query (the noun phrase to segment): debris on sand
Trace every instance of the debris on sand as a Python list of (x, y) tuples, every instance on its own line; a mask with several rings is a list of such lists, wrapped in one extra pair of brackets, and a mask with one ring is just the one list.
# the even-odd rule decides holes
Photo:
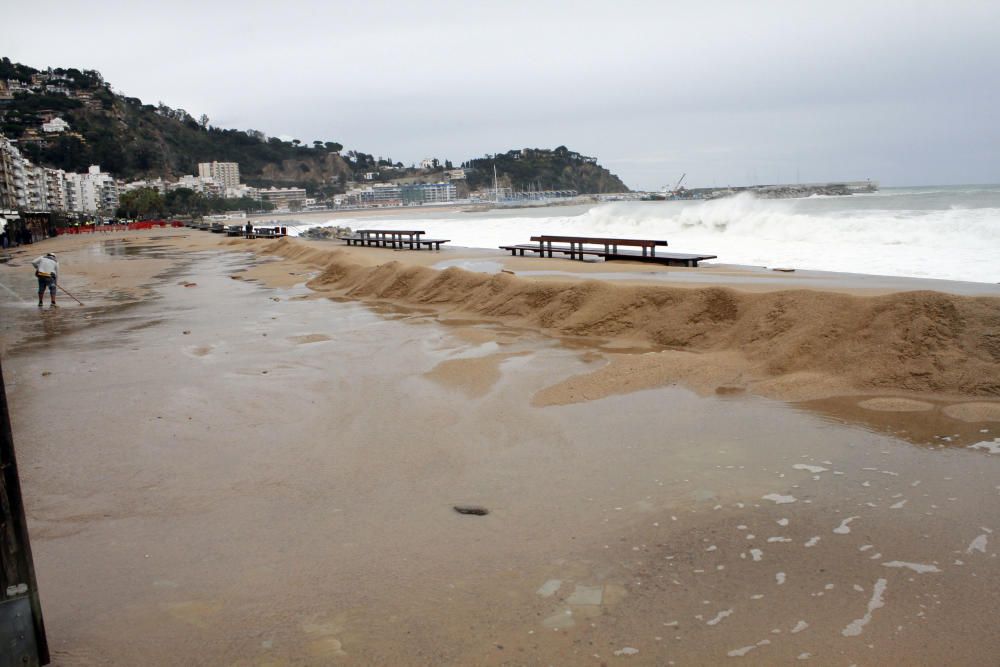
[(452, 508), (459, 514), (483, 516), (489, 514), (489, 510), (484, 507), (476, 505), (456, 505)]

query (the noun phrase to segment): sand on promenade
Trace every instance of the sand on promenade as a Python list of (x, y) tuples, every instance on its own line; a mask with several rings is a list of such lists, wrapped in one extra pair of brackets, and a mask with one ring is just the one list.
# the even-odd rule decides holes
[[(49, 240), (0, 263), (0, 346), (47, 630), (56, 665), (615, 664), (986, 664), (1000, 649), (992, 617), (1000, 574), (996, 517), (1000, 508), (1000, 421), (996, 338), (1000, 298), (926, 290), (875, 290), (845, 276), (841, 289), (810, 288), (810, 276), (770, 277), (730, 268), (639, 270), (629, 280), (598, 280), (524, 272), (556, 270), (599, 276), (607, 267), (459, 249), (430, 253), (346, 249), (328, 242), (230, 240), (190, 229)], [(86, 303), (38, 311), (28, 261), (44, 250), (59, 253), (65, 286)], [(470, 272), (457, 267), (490, 261), (515, 274)], [(484, 505), (487, 516), (459, 515), (455, 504)]]

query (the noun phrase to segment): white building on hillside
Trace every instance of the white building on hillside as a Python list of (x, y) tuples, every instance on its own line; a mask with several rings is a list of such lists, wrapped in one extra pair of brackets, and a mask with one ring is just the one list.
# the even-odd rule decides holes
[(70, 129), (70, 124), (58, 116), (46, 122), (41, 124), (42, 132), (51, 133), (61, 133)]
[(240, 184), (240, 179), (239, 164), (235, 162), (213, 162), (207, 163), (199, 163), (198, 168), (198, 176), (212, 178), (219, 184), (223, 191), (227, 188), (237, 188)]
[(188, 188), (209, 197), (222, 197), (226, 189), (215, 178), (206, 176), (185, 175), (178, 178), (177, 182), (167, 186), (169, 190), (174, 190), (182, 188)]
[(165, 195), (169, 184), (161, 178), (155, 178), (157, 179), (139, 180), (130, 182), (124, 185), (122, 189), (123, 192), (127, 192), (143, 188), (151, 188), (156, 190), (161, 195)]

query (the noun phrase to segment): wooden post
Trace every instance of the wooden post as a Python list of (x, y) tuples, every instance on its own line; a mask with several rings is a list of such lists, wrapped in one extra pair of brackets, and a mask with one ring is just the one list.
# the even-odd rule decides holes
[(6, 398), (2, 369), (0, 364), (0, 667), (48, 665), (50, 660), (30, 547), (13, 442), (10, 418)]

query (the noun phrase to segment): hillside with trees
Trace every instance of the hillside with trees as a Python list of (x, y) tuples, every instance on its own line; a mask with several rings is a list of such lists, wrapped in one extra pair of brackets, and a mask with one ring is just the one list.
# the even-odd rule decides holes
[(494, 167), (495, 166), (500, 187), (510, 187), (515, 191), (538, 190), (575, 190), (581, 193), (627, 192), (628, 188), (619, 178), (597, 163), (596, 158), (585, 156), (561, 146), (553, 150), (535, 148), (510, 151), (469, 161), (461, 165), (468, 169), (467, 177), (470, 189), (493, 187)]
[[(7, 91), (3, 86), (12, 82), (7, 95), (0, 95), (0, 133), (16, 141), (25, 157), (40, 165), (82, 173), (93, 163), (125, 180), (163, 177), (169, 179), (186, 174), (196, 174), (198, 162), (238, 161), (243, 182), (260, 187), (297, 185), (321, 197), (343, 192), (348, 181), (375, 181), (444, 178), (442, 172), (453, 166), (449, 161), (437, 162), (430, 169), (405, 168), (403, 164), (355, 150), (344, 151), (342, 143), (321, 138), (308, 143), (269, 137), (260, 131), (214, 127), (204, 113), (197, 118), (187, 111), (115, 93), (98, 71), (69, 68), (36, 69), (1, 58), (0, 63), (0, 93)], [(469, 186), (492, 185), (494, 159), (504, 183), (518, 189), (574, 189), (584, 193), (628, 190), (622, 182), (590, 159), (561, 147), (553, 150), (529, 149), (467, 161)], [(41, 132), (42, 122), (57, 116), (69, 123), (69, 131), (57, 133)]]

